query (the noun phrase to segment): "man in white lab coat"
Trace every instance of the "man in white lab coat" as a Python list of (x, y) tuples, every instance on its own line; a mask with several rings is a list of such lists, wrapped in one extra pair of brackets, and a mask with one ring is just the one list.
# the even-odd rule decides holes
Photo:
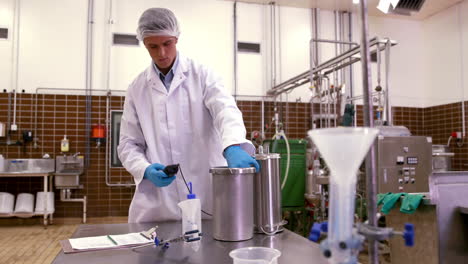
[(254, 147), (245, 137), (246, 133), (241, 114), (232, 96), (225, 91), (220, 79), (207, 68), (178, 53), (176, 47), (180, 33), (178, 23), (174, 15), (170, 10), (161, 8), (152, 8), (145, 11), (139, 19), (137, 34), (138, 39), (143, 42), (152, 59), (151, 65), (137, 77), (128, 88), (121, 125), (118, 153), (123, 165), (134, 177), (137, 186), (129, 211), (129, 222), (142, 222), (172, 220), (180, 220), (180, 210), (176, 204), (185, 199), (188, 192), (184, 182), (180, 175), (167, 175), (162, 171), (168, 164), (179, 164), (185, 178), (193, 183), (194, 193), (201, 199), (202, 209), (208, 213), (212, 213), (212, 182), (209, 169), (216, 166), (226, 166), (226, 160), (229, 167), (255, 167), (259, 171), (259, 165), (251, 156), (254, 152)]

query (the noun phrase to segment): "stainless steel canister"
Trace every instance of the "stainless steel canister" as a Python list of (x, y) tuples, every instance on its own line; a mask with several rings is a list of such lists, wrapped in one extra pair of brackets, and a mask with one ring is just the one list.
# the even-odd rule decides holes
[(267, 154), (256, 154), (255, 157), (262, 169), (257, 174), (255, 178), (255, 227), (257, 232), (264, 233), (270, 235), (272, 235), (282, 230), (283, 220), (282, 222), (281, 205), (280, 167), (280, 154), (272, 153)]
[(253, 200), (255, 168), (238, 168), (217, 167), (209, 169), (212, 175), (213, 185), (213, 236), (215, 240), (230, 241), (239, 241), (251, 239), (253, 237), (254, 223), (254, 200)]

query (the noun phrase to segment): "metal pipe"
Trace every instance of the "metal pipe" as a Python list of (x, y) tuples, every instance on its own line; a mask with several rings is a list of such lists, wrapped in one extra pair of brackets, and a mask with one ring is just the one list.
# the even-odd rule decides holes
[(320, 86), (319, 95), (319, 120), (320, 128), (324, 128), (326, 125), (324, 120), (323, 119), (324, 115), (324, 111), (323, 107), (324, 107), (322, 103), (323, 99), (323, 87), (325, 82), (327, 82), (323, 79), (320, 79), (320, 83), (319, 88)]
[(336, 44), (345, 44), (358, 46), (359, 44), (355, 42), (346, 41), (336, 40), (319, 39), (310, 39), (315, 42), (320, 42)]
[[(380, 89), (377, 89), (376, 87), (376, 92), (377, 90), (381, 91), (382, 87), (381, 86), (381, 59), (380, 44), (377, 44), (376, 56), (377, 58), (377, 87), (380, 87)], [(382, 107), (381, 98), (381, 92), (378, 97), (378, 103), (377, 110), (378, 116), (377, 116), (379, 123), (379, 125), (383, 125), (382, 119), (383, 120), (384, 120), (382, 116), (383, 114), (383, 112), (381, 108)]]
[(262, 142), (265, 137), (265, 120), (264, 122), (265, 114), (264, 99), (262, 96), (261, 107), (261, 132)]
[(263, 99), (267, 98), (274, 99), (274, 97), (273, 96), (265, 95), (248, 95), (238, 94), (238, 98), (256, 98), (260, 99), (264, 98)]
[[(373, 111), (371, 80), (370, 57), (368, 33), (368, 25), (367, 0), (360, 0), (360, 7), (361, 29), (361, 53), (363, 85), (364, 105), (364, 125), (368, 127), (373, 127)], [(375, 145), (373, 144), (366, 158), (366, 176), (368, 208), (368, 219), (370, 226), (377, 227), (377, 220), (376, 215), (377, 211), (376, 204), (377, 187), (375, 151)], [(375, 264), (379, 263), (378, 256), (378, 241), (369, 238), (369, 255), (370, 263)]]
[(283, 117), (284, 122), (282, 124), (283, 132), (287, 134), (288, 130), (287, 132), (288, 125), (289, 109), (289, 98), (288, 93), (285, 94), (286, 100), (285, 98), (286, 102), (286, 107), (285, 105), (286, 109), (286, 114), (284, 119)]
[[(339, 40), (341, 41), (345, 41), (344, 24), (344, 20), (345, 12), (341, 12), (340, 10), (339, 15)], [(341, 80), (340, 84), (342, 84), (347, 83), (346, 78), (346, 74), (344, 70), (342, 70), (340, 71), (341, 75)], [(345, 50), (345, 44), (341, 44), (340, 47), (339, 52), (340, 54), (344, 52)]]
[(281, 17), (280, 6), (277, 6), (278, 12), (277, 10), (278, 24), (277, 22), (278, 26), (277, 32), (278, 36), (277, 38), (278, 40), (278, 60), (277, 67), (278, 71), (277, 73), (279, 77), (279, 80), (281, 83), (282, 79), (282, 66), (281, 68), (282, 62), (282, 58), (281, 54), (282, 50), (281, 45), (281, 38), (282, 40), (281, 33)]
[[(332, 58), (327, 61), (322, 63), (314, 68), (289, 79), (267, 91), (267, 95), (277, 95), (281, 93), (286, 92), (292, 88), (287, 88), (288, 85), (293, 84), (302, 80), (310, 78), (314, 74), (319, 73), (323, 70), (334, 67), (338, 63), (342, 61), (350, 58), (355, 55), (360, 53), (360, 48), (361, 47), (357, 46), (336, 57)], [(384, 43), (384, 44), (388, 41), (377, 38), (374, 38), (370, 40), (369, 44), (370, 48), (378, 43)], [(392, 40), (391, 43), (392, 46), (397, 44), (397, 42)], [(361, 60), (356, 58), (355, 62), (359, 61)], [(294, 86), (294, 88), (298, 86)]]
[(35, 101), (34, 120), (34, 136), (35, 138), (33, 147), (34, 147), (35, 150), (37, 147), (37, 143), (38, 139), (37, 134), (37, 122), (38, 104), (38, 95), (36, 92), (34, 98), (35, 98), (34, 102)]
[[(106, 185), (112, 187), (127, 187), (134, 186), (134, 184), (116, 184), (110, 183), (109, 178), (109, 166), (107, 161), (109, 160), (110, 144), (109, 140), (106, 140), (106, 156), (105, 161), (106, 159), (105, 171)], [(126, 90), (120, 90), (100, 89), (94, 89), (93, 91), (103, 92), (107, 92), (106, 97), (107, 95), (106, 102), (106, 133), (108, 133), (110, 124), (110, 110), (109, 112), (110, 106), (109, 97), (112, 92), (126, 92)], [(35, 121), (34, 127), (35, 125), (36, 130), (35, 134), (37, 135), (37, 106), (38, 102), (37, 100), (38, 96), (38, 92), (41, 90), (64, 91), (86, 91), (86, 89), (72, 88), (55, 88), (38, 87), (36, 90), (36, 101), (35, 99), (36, 107), (36, 116)]]
[(85, 83), (86, 91), (86, 124), (85, 122), (86, 137), (85, 165), (88, 169), (90, 162), (90, 151), (91, 147), (90, 144), (91, 122), (92, 100), (92, 81), (93, 73), (92, 61), (93, 45), (93, 35), (94, 13), (94, 0), (88, 0), (88, 13), (87, 26), (86, 63), (86, 85)]
[[(315, 129), (317, 125), (317, 121), (314, 118), (314, 85), (317, 92), (319, 88), (318, 79), (314, 84), (313, 71), (318, 63), (318, 44), (314, 45), (315, 42), (314, 39), (318, 40), (318, 10), (315, 8), (311, 10), (311, 27), (312, 31), (311, 33), (312, 37), (309, 43), (309, 62), (310, 66), (309, 75), (310, 87), (312, 94), (311, 101), (310, 99), (311, 107), (311, 111), (312, 129)], [(320, 105), (322, 103), (319, 101)], [(320, 124), (320, 119), (319, 122)]]
[[(273, 77), (272, 79), (273, 85), (276, 85), (276, 73), (277, 69), (276, 58), (277, 53), (276, 48), (276, 39), (277, 41), (276, 34), (276, 3), (274, 2), (270, 2), (272, 10), (272, 40), (273, 54), (272, 58), (273, 62)], [(281, 115), (281, 118), (283, 118), (282, 113), (282, 106), (280, 111)], [(280, 97), (280, 102), (282, 102), (281, 98)]]
[[(320, 39), (320, 9), (316, 8), (314, 8), (314, 23), (315, 37), (316, 39)], [(320, 53), (320, 49), (319, 45), (316, 45), (315, 48), (315, 64), (316, 66), (320, 63), (321, 59)]]
[(376, 56), (377, 58), (377, 83), (379, 87), (381, 84), (381, 59), (380, 48), (380, 44), (377, 44)]
[(237, 44), (238, 40), (237, 31), (237, 2), (236, 0), (233, 4), (233, 28), (234, 54), (233, 53), (234, 59), (234, 86), (234, 98), (237, 103), (238, 82), (238, 51)]
[(391, 126), (393, 123), (392, 110), (392, 106), (390, 101), (389, 92), (389, 84), (390, 64), (390, 48), (391, 44), (390, 43), (390, 39), (387, 39), (387, 42), (385, 46), (385, 80), (386, 84), (385, 91), (385, 102), (386, 108), (385, 106), (386, 120), (388, 125)]
[(463, 26), (462, 19), (461, 10), (462, 6), (461, 6), (463, 2), (459, 3), (457, 8), (458, 18), (458, 26), (459, 38), (460, 46), (459, 44), (460, 50), (460, 81), (462, 93), (462, 121), (461, 119), (462, 127), (462, 142), (463, 142), (466, 135), (466, 131), (465, 110), (465, 95), (464, 78), (465, 74), (464, 67), (464, 50), (463, 31), (462, 24)]
[(60, 193), (60, 201), (65, 202), (82, 202), (83, 204), (83, 223), (86, 223), (87, 203), (87, 196), (85, 196), (82, 198), (70, 198), (71, 196), (71, 190), (69, 189), (62, 189)]
[[(19, 32), (20, 26), (20, 13), (21, 1), (19, 0), (15, 0), (14, 15), (13, 35), (12, 54), (12, 62), (11, 87), (13, 91), (14, 95), (13, 104), (13, 120), (12, 125), (14, 125), (16, 131), (16, 119), (17, 97), (18, 84), (19, 60), (19, 46), (20, 36)], [(11, 127), (7, 128), (11, 130)]]
[(11, 121), (10, 116), (11, 118), (11, 92), (8, 92), (8, 111), (7, 116), (8, 114), (7, 123), (7, 127), (6, 131), (7, 139), (6, 141), (7, 145), (11, 143), (10, 129)]
[[(352, 30), (353, 32), (352, 19), (352, 13), (348, 13), (348, 40), (351, 41), (352, 41), (353, 37)], [(350, 77), (349, 88), (350, 91), (349, 94), (352, 98), (353, 95), (353, 90), (354, 88), (353, 83), (354, 79), (353, 72), (353, 66), (351, 63), (349, 70)], [(351, 46), (348, 48), (351, 49)], [(351, 62), (351, 57), (350, 60)], [(355, 118), (354, 120), (356, 120)]]
[[(80, 88), (61, 88), (43, 87), (39, 87), (37, 88), (36, 89), (36, 93), (41, 90), (61, 91), (82, 91), (86, 92), (86, 89)], [(110, 91), (115, 92), (128, 92), (125, 90), (117, 90), (99, 89), (93, 89), (93, 91), (100, 92), (106, 92)]]
[(327, 118), (328, 126), (327, 126), (328, 128), (332, 127), (332, 122), (331, 124), (332, 118), (331, 114), (332, 112), (331, 107), (331, 103), (330, 96), (327, 96)]
[[(270, 87), (274, 86), (274, 62), (274, 50), (273, 41), (274, 43), (273, 36), (273, 17), (272, 8), (272, 4), (271, 2), (269, 7), (270, 15), (269, 17), (270, 21), (270, 29), (269, 27), (270, 32), (269, 36), (270, 44)], [(276, 97), (275, 99), (275, 108), (276, 106)]]
[(309, 60), (310, 68), (310, 74), (309, 79), (312, 83), (313, 78), (313, 74), (312, 69), (315, 69), (319, 62), (318, 53), (319, 53), (318, 48), (318, 44), (314, 43), (320, 41), (318, 38), (318, 9), (314, 7), (311, 11), (311, 21), (312, 33), (312, 37), (309, 42), (309, 48), (310, 62)]
[[(314, 93), (314, 89), (313, 91), (314, 85), (318, 84), (315, 82), (314, 84), (313, 70), (314, 70), (316, 65), (315, 51), (314, 51), (315, 49), (313, 40), (311, 39), (309, 42), (309, 62), (310, 68), (308, 81), (310, 81), (310, 86), (312, 94), (313, 97)], [(295, 82), (294, 82), (295, 84), (301, 79), (299, 79)], [(316, 91), (318, 88), (319, 87), (315, 87)]]
[[(339, 52), (338, 53), (339, 42), (341, 42), (339, 38), (338, 28), (339, 24), (339, 15), (338, 11), (334, 11), (334, 28), (335, 42), (336, 40), (335, 47), (335, 56), (337, 56)], [(328, 97), (328, 100), (332, 99), (333, 113), (333, 127), (337, 126), (336, 125), (336, 110), (335, 101), (330, 93)], [(338, 72), (334, 71), (333, 75), (334, 79), (334, 87), (337, 87), (339, 82), (338, 79)], [(326, 90), (331, 89), (331, 85), (329, 85)], [(330, 126), (331, 128), (331, 123)]]
[(329, 75), (329, 74), (342, 69), (355, 63), (356, 62), (360, 61), (360, 59), (358, 58), (351, 58), (348, 62), (342, 63), (341, 63), (333, 68), (327, 71), (325, 71), (324, 70), (323, 75)]
[[(337, 127), (337, 123), (338, 119), (336, 108), (337, 108), (337, 100), (333, 99), (333, 115), (334, 123), (333, 127)], [(338, 98), (338, 94), (336, 94), (336, 98)]]
[[(57, 88), (37, 87), (36, 90), (35, 102), (36, 106), (35, 107), (36, 111), (35, 116), (34, 126), (36, 130), (35, 134), (37, 137), (37, 118), (38, 92), (41, 90), (64, 91), (85, 91), (86, 93), (86, 89), (72, 88)], [(106, 165), (105, 169), (106, 183), (107, 186), (111, 186), (128, 187), (132, 185), (130, 184), (112, 184), (108, 179), (109, 170), (107, 162), (109, 159), (110, 144), (109, 140), (106, 140)], [(109, 101), (106, 101), (106, 131), (109, 131), (109, 123), (110, 119), (109, 116), (110, 110), (109, 112), (110, 105)], [(93, 91), (103, 92), (107, 92), (108, 97), (112, 92), (126, 92), (126, 90), (120, 90), (100, 89), (96, 89)]]
[[(350, 97), (346, 99), (347, 102), (351, 102), (361, 99), (365, 98), (365, 96), (363, 95), (357, 95), (359, 96)], [(379, 92), (371, 92), (373, 93), (370, 95), (375, 96), (379, 95)]]
[(112, 37), (112, 33), (111, 28), (114, 23), (114, 21), (112, 17), (113, 9), (113, 0), (109, 0), (109, 14), (107, 24), (108, 24), (107, 28), (108, 46), (107, 52), (106, 69), (107, 69), (105, 86), (107, 90), (110, 90), (110, 69), (111, 65)]

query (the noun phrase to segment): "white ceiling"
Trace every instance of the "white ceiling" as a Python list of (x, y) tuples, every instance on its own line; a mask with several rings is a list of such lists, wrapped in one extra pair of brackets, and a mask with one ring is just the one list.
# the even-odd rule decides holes
[[(384, 14), (376, 8), (379, 0), (368, 0), (368, 11), (370, 16), (380, 16), (393, 17), (402, 19), (423, 20), (456, 4), (464, 0), (426, 0), (420, 11), (409, 16), (389, 14)], [(276, 5), (305, 8), (318, 8), (328, 10), (334, 10), (354, 12), (358, 12), (358, 5), (353, 5), (351, 0), (276, 0)], [(267, 4), (274, 1), (270, 0), (236, 0), (239, 2), (263, 4)], [(237, 1), (235, 0), (225, 0), (228, 1)]]

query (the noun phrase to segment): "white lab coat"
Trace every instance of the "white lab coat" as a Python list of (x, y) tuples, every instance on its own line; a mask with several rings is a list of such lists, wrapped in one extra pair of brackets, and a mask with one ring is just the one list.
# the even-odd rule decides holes
[(254, 146), (245, 138), (246, 132), (241, 113), (231, 95), (225, 91), (220, 79), (214, 75), (212, 71), (179, 54), (179, 64), (168, 92), (151, 65), (137, 77), (129, 87), (125, 101), (120, 131), (120, 142), (118, 148), (119, 157), (125, 167), (134, 177), (137, 186), (129, 211), (129, 222), (142, 222), (172, 220), (178, 220), (182, 218), (177, 203), (185, 199), (188, 192), (179, 171), (175, 180), (167, 187), (159, 188), (143, 177), (146, 167), (153, 163), (167, 165), (179, 163), (186, 180), (193, 182), (193, 192), (201, 199), (202, 209), (212, 214), (212, 181), (209, 169), (216, 166), (226, 166), (226, 161), (222, 155), (224, 148), (237, 143), (250, 154), (254, 154)]

